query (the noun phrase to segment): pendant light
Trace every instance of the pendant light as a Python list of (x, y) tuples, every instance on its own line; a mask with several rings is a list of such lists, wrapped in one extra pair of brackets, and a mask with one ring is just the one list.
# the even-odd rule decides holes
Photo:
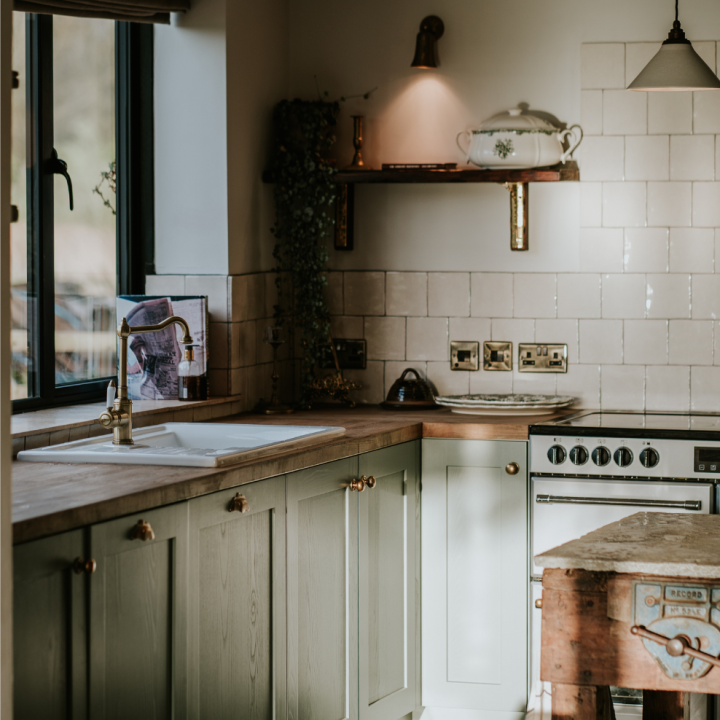
[(657, 53), (629, 86), (628, 90), (643, 91), (695, 91), (720, 89), (720, 81), (711, 69), (696, 52), (682, 30), (678, 17), (678, 0), (675, 0), (675, 20), (668, 36)]

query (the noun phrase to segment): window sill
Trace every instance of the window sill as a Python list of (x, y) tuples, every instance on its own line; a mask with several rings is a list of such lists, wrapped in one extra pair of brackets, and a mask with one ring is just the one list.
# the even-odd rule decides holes
[[(11, 424), (14, 457), (23, 449), (33, 449), (110, 433), (96, 422), (105, 405), (101, 402), (34, 411), (13, 416)], [(137, 428), (169, 422), (199, 422), (239, 414), (242, 410), (241, 396), (213, 397), (207, 400), (190, 402), (174, 400), (154, 401), (133, 401), (133, 427)]]

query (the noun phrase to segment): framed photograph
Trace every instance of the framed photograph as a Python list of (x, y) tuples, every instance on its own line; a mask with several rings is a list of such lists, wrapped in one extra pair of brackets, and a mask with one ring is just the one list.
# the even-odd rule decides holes
[[(133, 400), (166, 400), (178, 398), (178, 367), (183, 359), (185, 347), (180, 343), (183, 336), (182, 328), (176, 322), (161, 331), (131, 335), (128, 340), (128, 351), (127, 366), (129, 397)], [(130, 326), (156, 325), (171, 316), (179, 316), (187, 322), (193, 340), (194, 358), (200, 367), (201, 374), (207, 377), (208, 359), (208, 319), (207, 298), (203, 296), (162, 296), (124, 295), (117, 297), (117, 313), (118, 325), (125, 317)]]

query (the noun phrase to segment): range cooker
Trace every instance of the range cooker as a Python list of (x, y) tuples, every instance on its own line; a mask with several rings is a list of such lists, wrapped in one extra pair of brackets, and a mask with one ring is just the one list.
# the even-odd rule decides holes
[[(531, 557), (639, 511), (683, 513), (717, 513), (716, 483), (720, 480), (720, 414), (644, 413), (617, 411), (583, 411), (563, 418), (530, 426), (529, 463), (531, 490)], [(532, 561), (530, 570), (531, 624), (531, 696), (538, 706), (543, 687), (539, 680), (541, 597), (541, 570)], [(642, 692), (615, 688), (613, 693), (617, 718), (641, 717)], [(714, 716), (714, 709), (698, 696), (693, 720)]]

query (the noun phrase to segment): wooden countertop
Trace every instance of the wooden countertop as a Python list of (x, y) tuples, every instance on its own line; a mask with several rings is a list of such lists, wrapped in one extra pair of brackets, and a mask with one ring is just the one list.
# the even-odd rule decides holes
[(13, 542), (19, 543), (221, 490), (381, 448), (423, 438), (483, 439), (488, 440), (528, 440), (528, 425), (551, 419), (552, 415), (529, 417), (473, 416), (455, 414), (446, 409), (425, 411), (386, 411), (374, 405), (352, 409), (338, 408), (316, 410), (289, 415), (267, 416), (244, 414), (218, 420), (224, 423), (325, 426), (343, 426), (347, 434), (342, 438), (300, 450), (287, 452), (225, 468), (185, 468), (143, 465), (77, 464), (13, 462)]

